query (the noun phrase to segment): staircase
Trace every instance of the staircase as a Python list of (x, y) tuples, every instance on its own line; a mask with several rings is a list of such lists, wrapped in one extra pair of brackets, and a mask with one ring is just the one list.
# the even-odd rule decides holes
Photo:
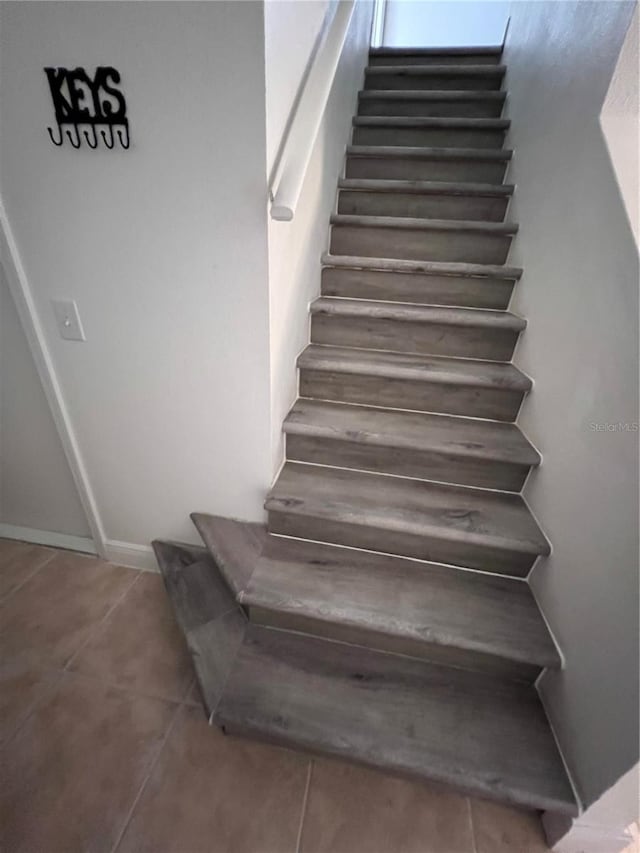
[(266, 500), (268, 527), (201, 514), (191, 516), (207, 548), (155, 541), (154, 546), (179, 621), (189, 642), (208, 714), (226, 731), (339, 757), (535, 809), (575, 815), (577, 807), (534, 683), (545, 667), (559, 668), (562, 662), (526, 581), (534, 562), (551, 548), (520, 494), (528, 473), (541, 458), (514, 422), (532, 383), (510, 360), (526, 321), (507, 310), (521, 270), (505, 265), (519, 226), (505, 218), (514, 187), (503, 182), (513, 153), (502, 146), (510, 123), (501, 117), (505, 96), (500, 49), (428, 50), (372, 49), (331, 224), (329, 253), (323, 256), (322, 295), (311, 305), (311, 342), (298, 359), (300, 396), (284, 422), (287, 461)]

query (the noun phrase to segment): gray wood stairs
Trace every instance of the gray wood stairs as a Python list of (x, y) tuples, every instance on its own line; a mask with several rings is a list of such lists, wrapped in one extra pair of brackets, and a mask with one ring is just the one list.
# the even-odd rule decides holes
[(286, 462), (266, 500), (267, 526), (196, 513), (192, 517), (206, 548), (156, 541), (154, 547), (178, 619), (190, 646), (207, 713), (224, 730), (312, 752), (332, 755), (526, 807), (576, 815), (576, 803), (534, 682), (545, 667), (560, 668), (561, 659), (526, 580), (535, 560), (550, 553), (550, 545), (520, 494), (528, 473), (542, 460), (514, 422), (532, 383), (511, 361), (526, 322), (507, 309), (521, 270), (506, 265), (517, 225), (506, 219), (514, 187), (504, 182), (512, 153), (503, 146), (509, 122), (500, 116), (506, 95), (499, 48), (372, 50), (330, 226), (329, 252), (322, 257), (322, 295), (311, 305), (310, 343), (298, 359), (300, 396), (285, 420)]

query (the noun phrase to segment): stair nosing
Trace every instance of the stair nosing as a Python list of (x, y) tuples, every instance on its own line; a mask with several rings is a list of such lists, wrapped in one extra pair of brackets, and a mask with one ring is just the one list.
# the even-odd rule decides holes
[(512, 159), (513, 151), (509, 149), (439, 147), (431, 146), (376, 146), (347, 144), (346, 149), (346, 157), (362, 157), (420, 159), (502, 162), (507, 162)]
[(526, 328), (526, 321), (512, 312), (449, 306), (416, 305), (412, 303), (392, 302), (368, 299), (369, 300), (326, 296), (320, 296), (310, 304), (310, 314), (321, 314), (356, 317), (367, 317), (371, 319), (387, 319), (402, 322), (432, 323), (462, 327), (484, 328), (488, 330), (497, 329), (521, 332)]
[[(397, 433), (373, 433), (359, 430), (356, 435), (341, 428), (331, 428), (313, 422), (313, 414), (305, 421), (293, 419), (300, 413), (296, 410), (299, 404), (311, 404), (311, 409), (335, 405), (345, 407), (357, 415), (356, 409), (363, 409), (363, 416), (372, 413), (383, 421), (387, 410), (344, 403), (333, 403), (318, 400), (299, 398), (294, 405), (283, 422), (283, 432), (287, 435), (307, 436), (338, 441), (346, 441), (367, 446), (399, 449), (420, 452), (437, 452), (452, 456), (490, 461), (503, 464), (536, 467), (541, 463), (540, 454), (516, 425), (500, 421), (486, 421), (482, 423), (493, 423), (498, 432), (517, 432), (522, 440), (517, 456), (501, 453), (498, 447), (492, 449), (471, 447), (462, 445), (450, 446), (436, 440), (430, 440), (429, 428), (426, 428), (420, 442), (404, 439), (402, 435)], [(395, 419), (405, 418), (428, 421), (435, 418), (454, 420), (470, 428), (477, 423), (475, 419), (462, 416), (452, 416), (441, 413), (423, 413), (388, 410)]]
[(397, 272), (407, 274), (444, 275), (475, 278), (488, 278), (493, 277), (516, 281), (520, 279), (523, 273), (522, 268), (499, 265), (469, 264), (456, 262), (413, 261), (413, 260), (344, 255), (332, 255), (329, 251), (322, 254), (322, 263), (324, 267), (330, 267), (336, 269), (352, 269), (369, 270), (383, 272)]
[[(334, 372), (378, 376), (385, 378), (407, 379), (411, 381), (427, 381), (431, 383), (495, 389), (523, 393), (528, 393), (532, 386), (532, 380), (510, 362), (491, 362), (484, 360), (459, 359), (437, 356), (410, 356), (415, 361), (465, 364), (465, 366), (498, 365), (505, 368), (511, 367), (512, 381), (509, 386), (493, 381), (478, 381), (478, 377), (468, 376), (464, 379), (451, 375), (444, 377), (440, 375), (424, 376), (428, 371), (428, 366), (422, 369), (418, 377), (415, 370), (394, 366), (386, 369), (375, 363), (373, 368), (367, 368), (366, 354), (374, 353), (385, 358), (389, 362), (398, 361), (402, 358), (406, 358), (405, 354), (388, 351), (328, 346), (312, 343), (307, 346), (297, 358), (297, 367), (302, 370), (313, 370), (317, 372)], [(324, 350), (325, 359), (336, 352), (349, 354), (358, 353), (365, 354), (360, 364), (355, 369), (352, 363), (344, 367), (338, 363), (328, 367), (306, 363), (313, 358), (318, 350)]]
[(468, 182), (436, 181), (421, 180), (417, 181), (355, 178), (339, 178), (337, 189), (341, 190), (386, 193), (399, 193), (421, 195), (445, 195), (479, 197), (511, 197), (515, 190), (515, 185)]
[(330, 226), (344, 226), (364, 228), (388, 228), (396, 230), (414, 230), (455, 232), (459, 231), (472, 232), (498, 236), (511, 236), (517, 233), (519, 227), (517, 223), (509, 222), (488, 222), (480, 220), (464, 220), (419, 218), (407, 217), (357, 215), (345, 214), (332, 214), (330, 218)]

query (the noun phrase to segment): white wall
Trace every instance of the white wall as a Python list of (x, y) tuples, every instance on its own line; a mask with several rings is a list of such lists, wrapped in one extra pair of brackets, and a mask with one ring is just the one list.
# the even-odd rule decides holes
[(267, 172), (271, 173), (293, 108), (303, 84), (331, 0), (266, 0), (264, 12), (265, 18), (265, 67), (267, 146)]
[[(320, 292), (321, 255), (328, 247), (329, 217), (335, 208), (338, 178), (342, 171), (345, 147), (350, 137), (351, 121), (356, 109), (358, 91), (362, 86), (369, 45), (373, 5), (369, 0), (358, 0), (322, 123), (320, 127), (294, 219), (290, 222), (269, 221), (269, 264), (271, 343), (272, 451), (273, 473), (279, 468), (283, 454), (282, 423), (297, 394), (296, 357), (307, 344), (309, 336), (309, 304)], [(278, 89), (273, 86), (267, 89), (267, 114), (280, 97)], [(267, 81), (274, 80), (267, 67)]]
[(413, 46), (435, 47), (462, 46), (492, 46), (502, 44), (509, 13), (509, 3), (501, 0), (480, 0), (473, 2), (466, 0), (387, 0), (383, 41), (383, 45), (392, 47)]
[(536, 381), (520, 419), (521, 426), (543, 454), (543, 464), (526, 485), (526, 497), (552, 543), (553, 555), (533, 569), (532, 586), (567, 661), (563, 673), (548, 673), (539, 687), (582, 801), (589, 806), (638, 760), (638, 432), (599, 430), (593, 425), (638, 423), (638, 255), (598, 119), (633, 9), (631, 4), (615, 2), (513, 2), (504, 58), (508, 68), (508, 111), (513, 123), (508, 143), (517, 152), (508, 178), (518, 185), (510, 217), (521, 223), (510, 262), (524, 266), (525, 273), (516, 290), (514, 309), (530, 323), (516, 353), (515, 362)]
[[(259, 2), (72, 2), (2, 3), (0, 64), (1, 108), (0, 190), (45, 331), (108, 539), (143, 545), (156, 536), (195, 540), (187, 513), (199, 509), (246, 519), (262, 519), (262, 502), (270, 481), (269, 359), (263, 3)], [(45, 131), (53, 116), (43, 65), (112, 65), (121, 72), (134, 142), (130, 151), (54, 148)], [(64, 342), (58, 337), (50, 305), (51, 297), (76, 298), (87, 335), (86, 343)]]
[(27, 343), (5, 276), (3, 267), (0, 263), (0, 524), (89, 538), (90, 533), (48, 404)]

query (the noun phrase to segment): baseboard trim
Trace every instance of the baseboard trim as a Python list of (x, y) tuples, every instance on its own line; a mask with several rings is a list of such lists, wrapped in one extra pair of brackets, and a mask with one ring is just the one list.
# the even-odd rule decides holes
[[(44, 546), (69, 550), (97, 556), (97, 550), (94, 541), (90, 538), (0, 523), (0, 537)], [(149, 546), (141, 545), (115, 540), (105, 540), (104, 558), (110, 562), (128, 567), (146, 571), (159, 572), (153, 549)]]
[(105, 544), (105, 555), (106, 559), (113, 563), (146, 571), (157, 572), (159, 571), (153, 550), (150, 546), (141, 545), (115, 540), (106, 539)]
[(83, 537), (67, 534), (24, 527), (2, 523), (0, 523), (0, 538), (6, 538), (44, 546), (54, 547), (94, 555), (98, 554), (93, 539), (87, 537)]

